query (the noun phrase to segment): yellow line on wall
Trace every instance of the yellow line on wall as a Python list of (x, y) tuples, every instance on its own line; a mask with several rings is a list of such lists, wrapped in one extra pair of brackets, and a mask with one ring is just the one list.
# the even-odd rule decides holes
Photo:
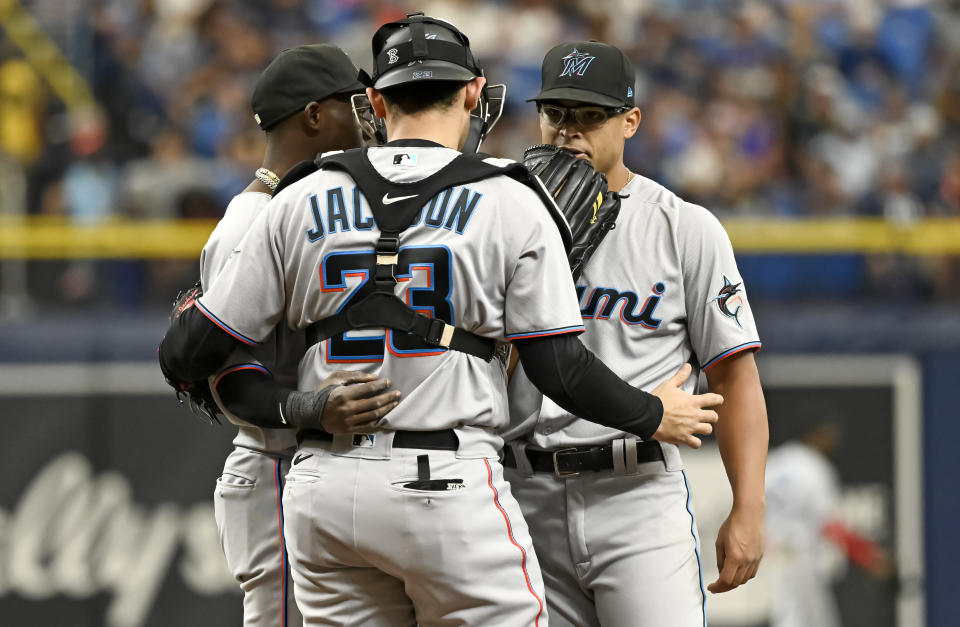
[(73, 224), (66, 220), (35, 218), (21, 219), (0, 217), (0, 259), (66, 259), (89, 258), (112, 259), (166, 259), (175, 258), (198, 259), (202, 248), (216, 224), (216, 221), (201, 220), (167, 221), (142, 221), (120, 220), (94, 225)]
[(790, 220), (766, 219), (732, 219), (723, 222), (737, 253), (787, 253), (810, 254), (839, 253), (898, 253), (914, 255), (960, 254), (960, 218), (931, 218), (908, 224), (899, 224), (881, 219), (844, 218), (840, 219), (812, 219)]
[[(66, 259), (89, 258), (112, 259), (196, 259), (217, 222), (210, 220), (189, 220), (175, 221), (118, 219), (91, 225), (79, 224), (63, 218), (43, 217), (20, 218), (0, 216), (0, 259)], [(766, 219), (734, 219), (723, 222), (738, 254), (771, 254), (894, 253), (912, 255), (960, 255), (960, 219), (927, 219), (908, 225), (899, 225), (878, 219), (816, 219), (794, 220)]]

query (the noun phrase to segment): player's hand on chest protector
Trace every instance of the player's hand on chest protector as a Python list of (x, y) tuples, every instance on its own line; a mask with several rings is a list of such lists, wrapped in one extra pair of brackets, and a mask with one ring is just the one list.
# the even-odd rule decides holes
[(578, 279), (583, 268), (608, 231), (614, 228), (620, 208), (620, 196), (616, 193), (607, 191), (607, 180), (604, 174), (597, 172), (589, 161), (577, 158), (573, 153), (548, 144), (539, 144), (525, 149), (523, 165), (541, 180), (565, 217), (571, 229), (573, 244), (568, 257), (574, 280)]

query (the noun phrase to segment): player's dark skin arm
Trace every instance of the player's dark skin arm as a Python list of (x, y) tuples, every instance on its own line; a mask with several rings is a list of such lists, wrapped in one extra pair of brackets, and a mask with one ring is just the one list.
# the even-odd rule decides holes
[(716, 412), (704, 408), (721, 404), (724, 400), (717, 394), (689, 395), (678, 388), (689, 374), (689, 365), (655, 389), (653, 394), (642, 391), (625, 382), (584, 346), (578, 338), (569, 334), (515, 341), (527, 377), (543, 393), (570, 413), (598, 424), (627, 432), (645, 438), (699, 446), (700, 441), (694, 434), (709, 434), (717, 418)]
[[(218, 393), (229, 411), (244, 420), (258, 426), (274, 428), (284, 426), (322, 428), (332, 433), (347, 433), (368, 430), (399, 402), (399, 392), (387, 390), (389, 380), (368, 380), (367, 375), (357, 374), (344, 380), (326, 380), (327, 385), (313, 392), (301, 392), (282, 387), (270, 377), (256, 371), (242, 370), (226, 375), (218, 384)], [(190, 307), (172, 322), (160, 346), (159, 357), (163, 370), (179, 381), (200, 381), (215, 373), (240, 342), (214, 324), (194, 307)]]
[(315, 392), (301, 392), (281, 386), (270, 376), (262, 371), (245, 369), (226, 374), (217, 382), (216, 390), (223, 405), (231, 414), (253, 425), (268, 428), (289, 428), (293, 427), (320, 428), (332, 434), (369, 431), (379, 420), (398, 405), (400, 392), (389, 389), (391, 382), (363, 372), (336, 372), (321, 383)]

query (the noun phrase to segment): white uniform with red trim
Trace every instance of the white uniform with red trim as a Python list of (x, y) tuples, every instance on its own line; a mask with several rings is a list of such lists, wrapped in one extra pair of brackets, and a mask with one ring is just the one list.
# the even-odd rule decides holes
[[(293, 430), (265, 429), (248, 424), (224, 409), (227, 417), (240, 427), (232, 451), (217, 482), (214, 497), (216, 523), (228, 566), (244, 593), (244, 627), (300, 625), (303, 621), (293, 597), (293, 587), (289, 579), (285, 543), (283, 538), (281, 497), (284, 478), (289, 470), (291, 458), (296, 446), (295, 434)], [(282, 384), (295, 388), (299, 359), (305, 349), (304, 333), (292, 333), (282, 326), (272, 331), (272, 338), (255, 348), (235, 351), (222, 371), (210, 379), (210, 386), (219, 405), (223, 408), (216, 385), (224, 375), (237, 370), (254, 369), (269, 373)], [(245, 191), (234, 198), (203, 249), (201, 256), (201, 281), (204, 291), (209, 290), (231, 251), (240, 241), (255, 218), (272, 198), (269, 194)]]
[[(284, 495), (286, 530), (298, 600), (307, 624), (352, 625), (546, 625), (543, 585), (528, 531), (497, 460), (502, 441), (496, 432), (508, 423), (504, 358), (488, 361), (462, 353), (424, 345), (405, 334), (381, 330), (346, 332), (309, 349), (300, 365), (300, 389), (310, 389), (343, 364), (390, 379), (404, 397), (373, 434), (304, 442), (294, 460)], [(416, 309), (495, 340), (582, 331), (582, 323), (560, 236), (546, 208), (530, 188), (500, 175), (445, 191), (432, 199), (424, 198), (425, 208), (400, 240), (397, 294)], [(356, 288), (371, 278), (375, 261), (374, 244), (378, 236), (368, 204), (345, 172), (319, 171), (283, 190), (254, 224), (213, 287), (198, 302), (198, 309), (243, 342), (261, 341), (282, 318), (290, 328), (303, 328), (338, 311), (353, 298)], [(369, 149), (370, 162), (386, 178), (411, 185), (439, 170), (457, 155), (456, 151), (414, 141)], [(460, 444), (457, 451), (393, 448), (395, 430), (438, 431), (454, 429)], [(442, 480), (438, 489), (416, 489), (405, 486), (422, 475), (416, 458), (428, 455), (431, 480)]]
[(833, 588), (838, 562), (823, 558), (829, 550), (824, 531), (828, 524), (838, 518), (842, 502), (841, 483), (837, 471), (825, 455), (806, 443), (797, 441), (786, 443), (770, 451), (766, 469), (767, 510), (766, 514), (767, 548), (770, 557), (768, 577), (774, 578), (775, 593), (769, 621), (770, 627), (802, 627), (808, 625), (823, 627), (837, 627), (841, 625), (840, 614)]
[[(535, 472), (520, 454), (517, 470), (507, 468), (507, 476), (527, 519), (543, 569), (553, 625), (654, 627), (704, 626), (704, 591), (700, 573), (698, 541), (689, 490), (677, 446), (662, 444), (663, 461), (630, 464), (633, 436), (576, 418), (537, 392), (519, 368), (510, 384), (512, 425), (506, 435), (517, 454), (524, 448), (553, 451), (567, 447), (613, 443), (620, 460), (615, 471), (593, 471), (560, 481), (551, 473)], [(615, 229), (608, 234), (586, 266), (577, 286), (586, 331), (582, 341), (616, 373), (638, 388), (650, 391), (674, 373), (687, 361), (696, 367), (683, 389), (694, 393), (698, 374), (728, 355), (761, 347), (727, 234), (714, 216), (701, 207), (685, 202), (654, 181), (636, 175), (621, 192), (625, 195)]]

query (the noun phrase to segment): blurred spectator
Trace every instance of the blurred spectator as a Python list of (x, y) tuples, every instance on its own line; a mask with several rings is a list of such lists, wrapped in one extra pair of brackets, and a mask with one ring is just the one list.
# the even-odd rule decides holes
[(178, 218), (177, 201), (189, 189), (206, 188), (215, 180), (216, 162), (190, 153), (182, 134), (169, 128), (155, 137), (150, 156), (127, 163), (122, 179), (123, 183), (122, 192), (126, 209), (129, 214), (141, 217), (158, 218)]
[[(644, 117), (637, 137), (628, 144), (627, 164), (721, 215), (869, 215), (903, 223), (934, 215), (960, 215), (960, 6), (956, 1), (933, 3), (922, 0), (831, 1), (575, 0), (305, 0), (95, 0), (87, 13), (57, 0), (38, 0), (25, 4), (86, 77), (103, 112), (98, 130), (105, 145), (96, 147), (96, 134), (79, 143), (81, 132), (46, 91), (40, 76), (9, 47), (0, 47), (0, 148), (30, 167), (29, 206), (33, 212), (61, 212), (83, 220), (118, 214), (159, 218), (211, 215), (250, 180), (263, 144), (248, 108), (252, 82), (271, 57), (287, 46), (325, 40), (344, 47), (360, 67), (370, 68), (369, 37), (380, 23), (421, 9), (464, 27), (491, 83), (508, 83), (508, 102), (504, 117), (483, 148), (515, 159), (539, 137), (532, 105), (524, 102), (537, 90), (541, 57), (556, 41), (599, 38), (624, 48), (638, 66), (637, 96)], [(958, 290), (940, 283), (953, 277), (951, 266), (889, 258), (864, 264), (867, 291), (894, 275), (934, 287), (921, 292), (942, 295)]]
[[(944, 180), (941, 166), (946, 144), (957, 141), (956, 125), (960, 119), (960, 39), (947, 31), (958, 22), (955, 12), (938, 6), (936, 15), (923, 0), (841, 3), (795, 0), (702, 3), (691, 0), (610, 0), (606, 2), (526, 0), (436, 0), (417, 7), (464, 26), (492, 82), (507, 81), (510, 104), (500, 129), (510, 129), (512, 137), (489, 140), (517, 157), (522, 144), (513, 137), (536, 140), (535, 120), (525, 99), (536, 89), (542, 53), (558, 40), (600, 36), (630, 51), (640, 71), (637, 88), (645, 118), (629, 157), (633, 165), (721, 213), (851, 214), (870, 204), (888, 162), (900, 163), (922, 216), (932, 212)], [(415, 7), (404, 0), (264, 0), (155, 0), (140, 3), (100, 0), (90, 31), (96, 59), (92, 79), (110, 114), (112, 137), (140, 137), (143, 162), (123, 167), (143, 180), (145, 164), (198, 158), (214, 160), (224, 171), (248, 167), (234, 160), (234, 138), (254, 128), (248, 109), (250, 83), (278, 49), (311, 40), (332, 40), (354, 53), (360, 66), (369, 66), (368, 38), (378, 24)], [(173, 215), (176, 193), (141, 195), (142, 180), (122, 195), (130, 213), (159, 216)], [(41, 19), (64, 21), (74, 15), (46, 1)], [(178, 133), (183, 142), (170, 155), (170, 132)], [(157, 106), (165, 123), (145, 123)]]

